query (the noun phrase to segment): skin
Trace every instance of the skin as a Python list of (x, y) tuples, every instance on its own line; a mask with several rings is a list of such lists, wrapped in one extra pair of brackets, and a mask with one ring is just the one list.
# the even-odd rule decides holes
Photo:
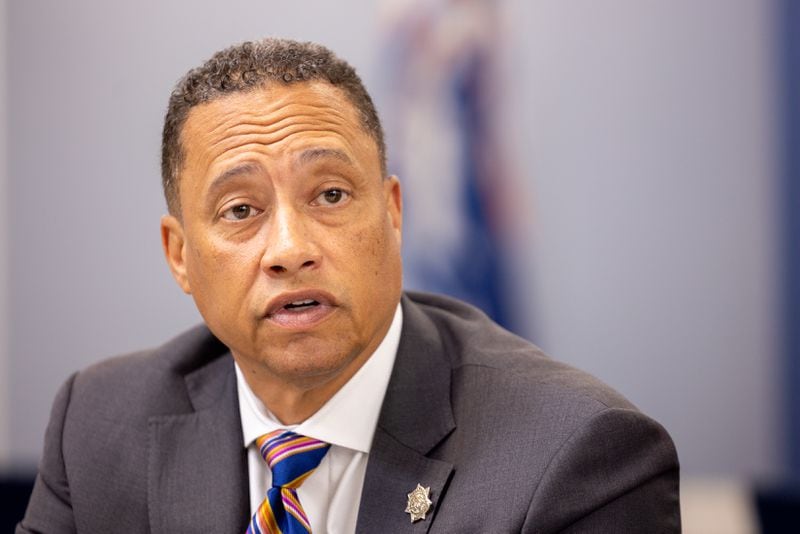
[[(388, 330), (400, 298), (402, 273), (400, 256), (402, 209), (400, 186), (395, 176), (383, 178), (376, 142), (361, 128), (355, 108), (337, 88), (324, 82), (306, 82), (287, 85), (274, 84), (249, 92), (229, 95), (192, 108), (181, 135), (186, 160), (179, 177), (181, 213), (164, 216), (160, 224), (166, 259), (179, 286), (192, 297), (210, 330), (230, 348), (250, 387), (266, 406), (283, 424), (299, 423), (314, 413), (349, 380), (379, 345)], [(286, 309), (283, 304), (312, 300), (318, 304)]]

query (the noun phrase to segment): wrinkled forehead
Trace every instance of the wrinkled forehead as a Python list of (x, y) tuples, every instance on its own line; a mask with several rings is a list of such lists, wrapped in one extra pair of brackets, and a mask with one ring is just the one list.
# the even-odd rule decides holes
[(300, 164), (339, 162), (348, 166), (353, 172), (379, 181), (382, 176), (381, 158), (376, 140), (367, 133), (357, 111), (341, 90), (327, 83), (303, 83), (271, 85), (256, 90), (231, 94), (199, 105), (192, 109), (185, 123), (181, 137), (183, 159), (180, 195), (201, 193), (218, 177), (257, 162), (264, 169), (271, 168), (278, 173), (296, 171)]
[(371, 137), (365, 128), (358, 111), (342, 90), (326, 82), (320, 81), (286, 83), (284, 84), (271, 82), (255, 88), (223, 95), (195, 106), (189, 111), (181, 133), (181, 144), (185, 154), (191, 151), (193, 143), (199, 140), (206, 140), (216, 144), (217, 138), (231, 133), (231, 129), (252, 127), (259, 128), (267, 138), (272, 134), (277, 137), (288, 135), (309, 125), (319, 129), (328, 128), (353, 135)]

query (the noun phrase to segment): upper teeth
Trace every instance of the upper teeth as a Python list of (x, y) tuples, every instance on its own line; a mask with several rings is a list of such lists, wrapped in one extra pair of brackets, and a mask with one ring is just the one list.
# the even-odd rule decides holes
[(291, 303), (292, 305), (296, 306), (309, 305), (314, 303), (315, 301), (312, 299), (307, 299), (305, 300), (295, 301)]

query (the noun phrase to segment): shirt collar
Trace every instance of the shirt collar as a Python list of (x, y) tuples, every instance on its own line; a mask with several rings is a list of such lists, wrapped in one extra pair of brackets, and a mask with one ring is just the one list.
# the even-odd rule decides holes
[(402, 307), (398, 304), (389, 330), (375, 351), (349, 381), (315, 413), (299, 425), (283, 426), (261, 402), (246, 382), (239, 366), (235, 364), (241, 421), (245, 448), (260, 436), (277, 429), (285, 428), (306, 436), (365, 453), (369, 452), (380, 411), (396, 356), (402, 327)]

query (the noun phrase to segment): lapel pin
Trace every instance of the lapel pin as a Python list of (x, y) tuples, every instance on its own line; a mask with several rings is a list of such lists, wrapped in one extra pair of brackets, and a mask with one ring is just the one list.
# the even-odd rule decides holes
[(412, 524), (413, 523), (420, 520), (424, 520), (433, 502), (429, 499), (430, 487), (423, 487), (418, 483), (416, 487), (411, 493), (407, 494), (408, 500), (407, 506), (404, 512), (409, 513)]

